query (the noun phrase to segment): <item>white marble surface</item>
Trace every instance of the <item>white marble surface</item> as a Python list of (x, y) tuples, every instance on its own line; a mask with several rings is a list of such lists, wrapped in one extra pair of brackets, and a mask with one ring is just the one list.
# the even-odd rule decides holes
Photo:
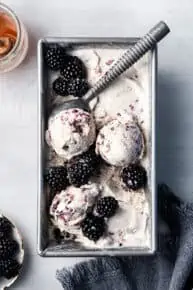
[(24, 235), (26, 250), (26, 260), (23, 275), (14, 286), (13, 289), (41, 290), (62, 289), (55, 279), (55, 270), (64, 266), (70, 266), (81, 259), (67, 259), (39, 258), (36, 253), (37, 179), (37, 77), (36, 44), (39, 37), (47, 36), (137, 36), (142, 34), (160, 19), (167, 21), (171, 28), (172, 32), (159, 46), (159, 80), (157, 110), (158, 114), (157, 125), (157, 161), (158, 181), (165, 181), (184, 199), (193, 200), (192, 178), (193, 172), (193, 71), (192, 63), (193, 55), (193, 37), (192, 30), (193, 20), (192, 16), (193, 6), (193, 0), (183, 0), (183, 4), (178, 0), (91, 0), (50, 1), (44, 0), (6, 0), (5, 2), (12, 7), (23, 20), (29, 30), (30, 44), (30, 50), (27, 58), (23, 65), (13, 72), (0, 77), (0, 129), (1, 133), (0, 150), (0, 183), (1, 187), (0, 202), (0, 207), (3, 212), (13, 218)]

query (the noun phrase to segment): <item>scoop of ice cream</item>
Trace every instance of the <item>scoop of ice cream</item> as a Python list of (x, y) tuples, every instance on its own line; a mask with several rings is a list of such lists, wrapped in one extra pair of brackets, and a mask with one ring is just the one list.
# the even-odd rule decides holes
[(144, 139), (141, 130), (136, 122), (132, 120), (127, 120), (119, 118), (114, 120), (113, 120), (105, 125), (99, 132), (96, 143), (96, 152), (101, 155), (104, 160), (111, 165), (118, 166), (124, 166), (137, 161), (141, 158), (144, 150)]
[(46, 138), (47, 142), (55, 151), (58, 155), (68, 160), (75, 156), (87, 151), (89, 147), (93, 144), (95, 140), (96, 132), (94, 120), (91, 114), (81, 109), (67, 109), (69, 110), (64, 110), (49, 118), (48, 126), (48, 130), (46, 132)]
[(94, 202), (100, 191), (98, 186), (94, 183), (90, 184), (84, 185), (79, 188), (71, 186), (66, 189), (67, 190), (62, 191), (54, 197), (53, 201), (50, 208), (50, 213), (53, 218), (54, 224), (62, 231), (67, 231), (70, 233), (77, 233), (77, 230), (80, 230), (80, 225), (86, 215), (88, 209), (93, 206)]

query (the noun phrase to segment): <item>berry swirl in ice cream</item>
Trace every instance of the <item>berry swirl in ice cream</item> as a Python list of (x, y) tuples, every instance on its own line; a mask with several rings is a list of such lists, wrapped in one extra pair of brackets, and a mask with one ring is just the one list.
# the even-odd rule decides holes
[(77, 233), (78, 230), (80, 230), (80, 225), (83, 220), (84, 219), (89, 208), (93, 206), (95, 202), (96, 197), (98, 196), (100, 191), (98, 186), (95, 183), (84, 185), (78, 188), (71, 186), (66, 189), (67, 190), (62, 191), (54, 197), (52, 204), (50, 208), (50, 213), (53, 218), (54, 222), (61, 231), (66, 231), (70, 233)]
[(101, 155), (104, 160), (111, 165), (118, 166), (125, 166), (131, 163), (135, 163), (142, 157), (144, 149), (144, 140), (142, 132), (138, 125), (135, 121), (130, 119), (129, 116), (122, 114), (118, 113), (117, 119), (113, 120), (105, 125), (99, 132), (96, 143), (96, 152)]
[(68, 160), (75, 156), (76, 156), (88, 150), (89, 147), (95, 142), (96, 132), (94, 120), (91, 114), (81, 109), (67, 109), (69, 110), (64, 110), (58, 113), (54, 116), (49, 118), (48, 126), (48, 130), (46, 132), (46, 138), (47, 142), (55, 151), (59, 156), (63, 158)]

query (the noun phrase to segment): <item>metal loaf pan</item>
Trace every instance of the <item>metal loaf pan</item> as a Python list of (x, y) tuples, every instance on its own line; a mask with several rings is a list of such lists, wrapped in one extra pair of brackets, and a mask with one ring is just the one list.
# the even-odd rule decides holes
[(38, 111), (39, 109), (39, 121), (38, 139), (39, 143), (38, 158), (38, 237), (37, 246), (38, 254), (44, 257), (56, 257), (83, 256), (87, 257), (92, 256), (115, 256), (136, 255), (153, 254), (156, 248), (156, 221), (157, 223), (156, 212), (157, 203), (156, 199), (155, 150), (155, 114), (156, 110), (157, 62), (157, 48), (149, 52), (149, 91), (151, 99), (151, 106), (150, 110), (151, 114), (151, 143), (150, 141), (151, 152), (150, 156), (151, 162), (150, 172), (148, 172), (150, 197), (149, 199), (151, 210), (151, 248), (124, 248), (102, 249), (96, 249), (84, 248), (73, 242), (69, 242), (59, 245), (49, 239), (49, 229), (48, 206), (48, 199), (44, 189), (43, 179), (43, 175), (45, 163), (45, 145), (46, 147), (44, 136), (49, 113), (48, 112), (47, 97), (49, 93), (48, 84), (48, 73), (44, 61), (43, 52), (45, 47), (52, 46), (59, 44), (65, 47), (97, 45), (97, 46), (104, 45), (118, 46), (125, 45), (133, 45), (137, 40), (137, 38), (44, 38), (39, 41), (38, 46), (38, 70), (39, 92)]

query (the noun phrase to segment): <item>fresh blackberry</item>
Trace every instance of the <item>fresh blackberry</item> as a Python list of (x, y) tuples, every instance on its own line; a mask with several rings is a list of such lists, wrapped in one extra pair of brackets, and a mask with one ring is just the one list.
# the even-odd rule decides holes
[(122, 170), (121, 177), (123, 182), (129, 189), (133, 190), (137, 190), (145, 186), (147, 182), (147, 177), (146, 170), (140, 165), (136, 164), (132, 164)]
[(19, 248), (19, 247), (18, 243), (14, 240), (4, 239), (4, 238), (0, 240), (0, 260), (3, 259), (5, 259), (13, 257), (18, 252)]
[(89, 179), (96, 169), (98, 164), (98, 159), (92, 147), (92, 149), (82, 154), (71, 159), (71, 160), (67, 165), (67, 171), (68, 177), (70, 184), (71, 184), (78, 187), (87, 183), (88, 183)]
[(68, 186), (67, 171), (65, 166), (58, 166), (54, 167), (51, 167), (46, 170), (45, 176), (45, 180), (48, 184), (50, 188), (54, 193), (65, 189)]
[(105, 230), (105, 223), (103, 218), (97, 216), (91, 215), (93, 214), (88, 214), (81, 224), (81, 228), (84, 236), (91, 240), (95, 241), (95, 242), (104, 234)]
[(1, 217), (0, 220), (0, 239), (4, 238), (5, 237), (9, 237), (12, 233), (12, 225), (9, 220), (4, 217)]
[(60, 78), (58, 78), (54, 81), (52, 86), (53, 88), (53, 90), (57, 95), (64, 96), (68, 95), (67, 86), (67, 84), (64, 78), (58, 77)]
[(74, 56), (68, 56), (67, 60), (65, 62), (62, 67), (60, 71), (61, 75), (68, 81), (69, 81), (72, 79), (81, 78), (79, 79), (84, 79), (86, 76), (86, 71), (85, 67), (83, 63), (78, 57)]
[(10, 259), (6, 259), (8, 260), (0, 260), (0, 276), (9, 279), (16, 277), (19, 273), (19, 271), (21, 267), (21, 266), (16, 260)]
[(61, 47), (57, 47), (55, 48), (51, 48), (46, 51), (45, 58), (47, 64), (50, 69), (56, 71), (56, 70), (60, 70), (64, 63), (66, 57), (65, 50)]
[(118, 206), (118, 202), (114, 197), (110, 196), (107, 196), (102, 198), (97, 201), (96, 210), (97, 212), (100, 216), (108, 218), (113, 216), (117, 210)]
[(77, 78), (76, 79), (72, 79), (68, 85), (68, 94), (71, 95), (78, 97), (81, 97), (86, 94), (89, 89), (89, 87), (88, 83), (85, 79), (81, 79)]

